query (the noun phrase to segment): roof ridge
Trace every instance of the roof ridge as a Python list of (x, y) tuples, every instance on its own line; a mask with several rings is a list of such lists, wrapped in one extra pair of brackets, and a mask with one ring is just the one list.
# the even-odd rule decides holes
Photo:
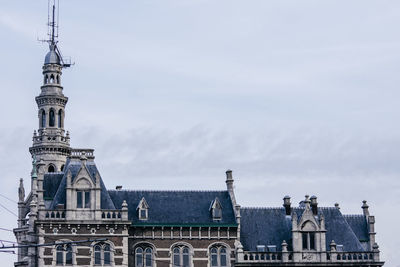
[(146, 190), (142, 189), (138, 190), (130, 189), (124, 189), (118, 190), (114, 189), (110, 189), (106, 191), (124, 192), (204, 192), (217, 193), (228, 192), (228, 190)]
[(285, 209), (282, 207), (241, 207), (241, 209), (245, 209), (260, 210), (265, 210), (280, 209)]
[(347, 217), (364, 217), (364, 215), (362, 214), (342, 214), (342, 216)]

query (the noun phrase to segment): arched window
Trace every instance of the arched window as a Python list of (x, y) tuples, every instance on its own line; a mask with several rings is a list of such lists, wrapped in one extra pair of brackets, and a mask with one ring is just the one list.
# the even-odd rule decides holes
[(213, 267), (224, 267), (228, 266), (227, 251), (226, 247), (225, 247), (221, 245), (217, 245), (219, 246), (214, 246), (210, 248), (210, 266)]
[(191, 265), (190, 249), (186, 246), (185, 245), (181, 245), (179, 246), (175, 246), (173, 249), (173, 266), (176, 267), (190, 267)]
[(44, 78), (44, 84), (47, 84), (48, 82), (48, 75), (45, 75)]
[(44, 128), (46, 127), (46, 113), (43, 109), (41, 112), (41, 127)]
[(54, 76), (55, 75), (51, 74), (50, 79), (50, 83), (54, 83)]
[(51, 173), (55, 172), (55, 167), (53, 165), (49, 165), (48, 170), (49, 173)]
[(49, 113), (49, 125), (50, 127), (54, 127), (55, 125), (55, 114), (53, 109), (51, 109)]
[(135, 253), (135, 267), (150, 267), (154, 266), (153, 261), (154, 263), (153, 249), (149, 246), (145, 244), (137, 247), (136, 246)]
[(93, 248), (94, 251), (93, 256), (93, 261), (95, 266), (110, 266), (112, 262), (112, 254), (111, 247), (109, 244), (105, 243), (97, 243)]
[(57, 84), (60, 84), (60, 76), (59, 75), (55, 76), (57, 77), (56, 81), (57, 79)]
[(56, 248), (56, 265), (62, 266), (71, 265), (73, 264), (73, 248), (71, 244), (66, 244), (64, 245), (58, 245)]
[(65, 165), (62, 165), (60, 170), (63, 171), (64, 171), (64, 169)]
[(58, 112), (58, 127), (61, 128), (62, 128), (62, 112), (61, 108)]

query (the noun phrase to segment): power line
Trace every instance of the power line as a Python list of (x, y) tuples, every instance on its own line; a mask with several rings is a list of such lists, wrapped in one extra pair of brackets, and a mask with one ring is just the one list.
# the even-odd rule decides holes
[(9, 212), (18, 218), (18, 215), (14, 213), (14, 212), (10, 210), (6, 207), (0, 203), (1, 208), (2, 207)]
[(9, 229), (3, 228), (1, 228), (0, 226), (0, 230), (12, 232), (14, 231)]
[(98, 239), (91, 239), (76, 241), (68, 241), (60, 242), (56, 243), (56, 242), (40, 244), (36, 244), (20, 245), (5, 246), (1, 246), (0, 249), (18, 248), (37, 247), (41, 247), (58, 245), (69, 244), (76, 244), (80, 243), (97, 242), (109, 240), (106, 238), (102, 238)]
[(0, 193), (0, 196), (16, 204), (17, 204), (19, 203), (14, 200)]

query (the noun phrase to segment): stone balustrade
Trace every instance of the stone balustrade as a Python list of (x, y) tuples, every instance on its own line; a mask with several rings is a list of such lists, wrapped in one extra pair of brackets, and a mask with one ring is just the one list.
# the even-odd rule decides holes
[(296, 262), (295, 254), (297, 254), (301, 257), (297, 257), (302, 262), (328, 262), (347, 263), (351, 262), (360, 263), (369, 263), (379, 261), (379, 252), (375, 251), (359, 252), (340, 252), (336, 251), (318, 252), (313, 251), (301, 252), (293, 252), (289, 251), (285, 252), (260, 252), (242, 251), (242, 255), (238, 255), (237, 262), (240, 263), (269, 263), (292, 262)]

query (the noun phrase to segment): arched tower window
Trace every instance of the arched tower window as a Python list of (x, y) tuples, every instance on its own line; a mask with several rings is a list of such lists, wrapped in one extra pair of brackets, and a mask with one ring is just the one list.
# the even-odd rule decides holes
[(41, 112), (41, 127), (44, 128), (46, 127), (46, 113), (43, 109)]
[(44, 84), (47, 84), (48, 82), (48, 75), (45, 75), (44, 78)]
[(54, 127), (55, 125), (55, 114), (53, 109), (51, 109), (49, 113), (49, 125), (50, 127)]
[(65, 164), (64, 166), (64, 164), (62, 165), (60, 170), (63, 171), (64, 171)]
[(54, 83), (55, 79), (54, 80), (54, 76), (55, 75), (51, 74), (50, 79), (50, 83)]
[(58, 112), (58, 127), (61, 128), (62, 128), (62, 112), (61, 108)]
[(60, 84), (60, 76), (59, 75), (55, 76), (57, 77), (56, 80), (57, 80), (57, 84)]
[(48, 168), (48, 172), (51, 173), (55, 172), (55, 167), (52, 165), (51, 164)]

